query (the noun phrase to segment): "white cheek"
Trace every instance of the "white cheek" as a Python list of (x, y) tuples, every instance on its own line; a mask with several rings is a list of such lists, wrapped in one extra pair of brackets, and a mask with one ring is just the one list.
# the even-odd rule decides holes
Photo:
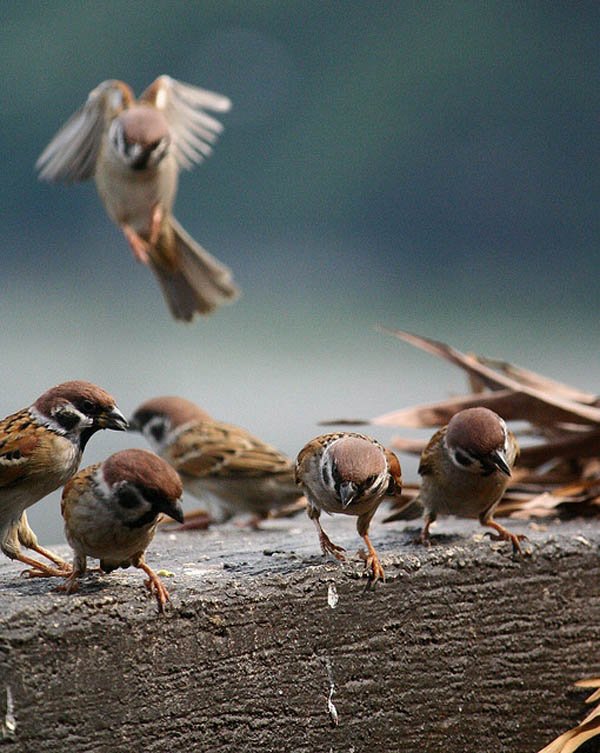
[(103, 469), (101, 465), (94, 475), (94, 480), (96, 484), (98, 496), (104, 498), (108, 498), (111, 493), (111, 489), (104, 477)]

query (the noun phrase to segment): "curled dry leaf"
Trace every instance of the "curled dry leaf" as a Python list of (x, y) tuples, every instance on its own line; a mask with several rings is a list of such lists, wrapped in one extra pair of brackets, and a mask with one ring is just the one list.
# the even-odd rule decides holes
[[(368, 424), (431, 429), (445, 425), (458, 411), (471, 407), (486, 407), (496, 412), (508, 421), (517, 421), (526, 424), (516, 431), (521, 441), (521, 451), (511, 484), (496, 514), (524, 517), (545, 517), (559, 515), (600, 515), (600, 397), (505, 361), (461, 352), (444, 343), (404, 331), (379, 328), (386, 332), (425, 351), (448, 361), (466, 372), (471, 390), (468, 394), (429, 404), (419, 405), (391, 412), (369, 419), (349, 419), (333, 422), (354, 425)], [(428, 441), (396, 437), (392, 441), (393, 447), (403, 452), (420, 455)], [(400, 501), (394, 503), (388, 521), (404, 517), (402, 510), (406, 509), (406, 494)]]
[[(590, 739), (600, 735), (600, 704), (589, 713), (581, 723), (574, 728), (564, 733), (542, 749), (537, 753), (571, 753), (579, 748), (585, 742)], [(600, 678), (593, 678), (595, 679), (582, 680), (574, 684), (578, 687), (589, 687), (600, 689)], [(586, 703), (593, 703), (600, 700), (600, 690), (597, 690), (586, 699)]]

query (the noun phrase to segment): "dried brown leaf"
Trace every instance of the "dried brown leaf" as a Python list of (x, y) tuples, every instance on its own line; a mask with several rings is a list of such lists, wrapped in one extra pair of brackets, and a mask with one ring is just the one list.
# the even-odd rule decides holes
[(594, 406), (600, 405), (600, 398), (596, 395), (579, 390), (571, 386), (544, 376), (532, 371), (515, 365), (505, 361), (478, 356), (478, 360), (483, 364), (502, 372), (515, 379), (522, 384), (555, 395), (560, 395), (566, 399)]
[(467, 355), (443, 343), (411, 333), (382, 327), (380, 329), (412, 345), (457, 365), (471, 375), (475, 375), (490, 389), (495, 391), (505, 389), (512, 390), (516, 393), (521, 393), (529, 398), (529, 409), (533, 418), (526, 417), (533, 423), (553, 423), (559, 421), (600, 426), (600, 408), (581, 404), (575, 401), (554, 396), (537, 389), (522, 384), (517, 380), (496, 371), (480, 362), (476, 357)]
[(531, 468), (541, 465), (556, 457), (563, 459), (579, 459), (589, 457), (596, 457), (600, 455), (600, 430), (589, 430), (576, 435), (540, 444), (522, 448), (519, 458), (519, 464)]
[[(589, 688), (600, 688), (600, 678), (589, 678), (576, 681), (574, 684), (576, 687)], [(592, 695), (586, 699), (586, 703), (592, 702)]]
[[(581, 723), (574, 728), (564, 733), (538, 752), (539, 753), (572, 753), (580, 747), (586, 741), (596, 736), (600, 735), (600, 704), (590, 712)], [(580, 680), (574, 684), (578, 687), (585, 687), (600, 688), (600, 678)], [(600, 689), (586, 699), (586, 703), (591, 703), (600, 698)]]

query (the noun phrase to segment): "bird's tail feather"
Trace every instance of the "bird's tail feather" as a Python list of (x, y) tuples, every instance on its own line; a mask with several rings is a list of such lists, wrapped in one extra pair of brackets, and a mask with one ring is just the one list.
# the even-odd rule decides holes
[[(197, 243), (181, 226), (175, 219), (170, 218), (170, 231), (166, 239), (162, 234), (157, 245), (157, 259), (150, 258), (150, 266), (157, 278), (174, 318), (186, 321), (191, 321), (196, 313), (208, 314), (221, 304), (234, 302), (239, 295), (239, 290), (233, 281), (231, 271)], [(160, 246), (162, 242), (174, 244), (174, 248), (166, 249), (162, 254)], [(159, 262), (161, 258), (172, 258), (174, 263), (168, 265)]]

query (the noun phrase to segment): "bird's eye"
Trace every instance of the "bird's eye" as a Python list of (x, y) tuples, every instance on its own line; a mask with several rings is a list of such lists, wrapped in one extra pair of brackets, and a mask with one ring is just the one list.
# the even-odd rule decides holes
[(89, 399), (85, 399), (82, 404), (83, 411), (87, 414), (89, 414), (94, 412), (96, 407), (94, 402), (93, 401)]
[(464, 453), (459, 450), (456, 450), (455, 455), (457, 462), (464, 466), (472, 465), (473, 461), (468, 455)]
[(139, 495), (135, 490), (128, 486), (124, 486), (118, 490), (118, 503), (124, 508), (128, 509), (132, 509), (139, 506), (141, 501)]
[(150, 432), (156, 441), (159, 442), (164, 438), (165, 432), (165, 428), (164, 424), (160, 423), (161, 424), (155, 424), (150, 427)]
[(365, 480), (365, 487), (371, 487), (375, 482), (377, 477), (374, 475), (369, 475)]

